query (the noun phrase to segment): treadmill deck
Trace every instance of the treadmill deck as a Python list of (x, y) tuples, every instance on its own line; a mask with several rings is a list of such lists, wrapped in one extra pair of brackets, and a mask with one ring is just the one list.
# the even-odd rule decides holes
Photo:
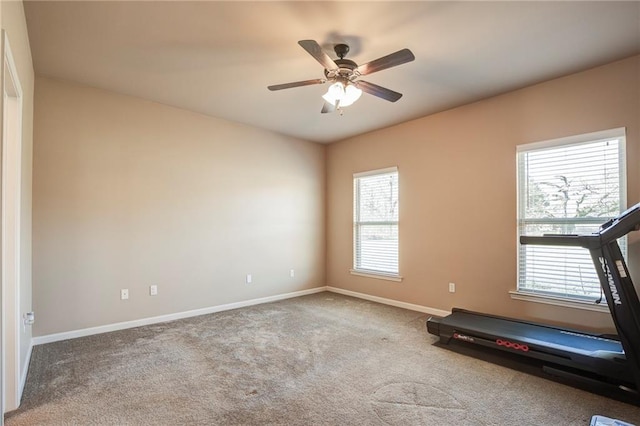
[(592, 334), (521, 321), (515, 321), (478, 313), (456, 309), (451, 315), (441, 319), (439, 324), (448, 326), (461, 333), (470, 333), (485, 338), (494, 339), (498, 336), (502, 339), (537, 347), (542, 346), (555, 349), (560, 351), (574, 353), (587, 356), (613, 357), (624, 358), (624, 351), (619, 341)]

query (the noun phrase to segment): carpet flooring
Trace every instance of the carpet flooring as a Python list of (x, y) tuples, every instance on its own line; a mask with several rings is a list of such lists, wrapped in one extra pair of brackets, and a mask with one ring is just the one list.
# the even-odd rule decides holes
[(438, 347), (436, 337), (427, 334), (424, 314), (331, 293), (317, 294), (176, 321), (35, 346), (21, 406), (4, 418), (7, 426), (32, 425), (588, 425), (592, 415), (598, 414), (640, 425), (640, 408)]

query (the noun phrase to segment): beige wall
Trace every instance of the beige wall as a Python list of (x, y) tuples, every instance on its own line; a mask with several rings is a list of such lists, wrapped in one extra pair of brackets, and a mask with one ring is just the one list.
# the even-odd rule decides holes
[[(516, 145), (619, 127), (627, 127), (628, 204), (640, 202), (640, 82), (640, 56), (506, 94), (330, 145), (327, 151), (327, 285), (443, 310), (459, 307), (498, 314), (598, 329), (609, 330), (612, 324), (607, 314), (512, 300), (507, 291), (516, 289)], [(398, 283), (349, 275), (352, 264), (352, 173), (398, 165), (400, 176), (400, 272), (405, 281)], [(631, 241), (632, 272), (640, 271), (640, 245), (637, 234)], [(448, 282), (457, 283), (457, 293), (448, 293)]]
[[(43, 335), (197, 309), (317, 287), (325, 284), (325, 235), (324, 222), (325, 166), (324, 147), (219, 119), (71, 83), (37, 77), (35, 102), (34, 187), (34, 307), (39, 318), (33, 335)], [(127, 302), (119, 299), (120, 288), (130, 289)], [(148, 285), (158, 285), (159, 296), (150, 297)], [(253, 284), (245, 285), (245, 275), (253, 274)], [(290, 268), (295, 268), (295, 278), (289, 276)]]
[[(640, 158), (640, 57), (635, 57), (330, 145), (326, 149), (326, 207), (325, 202), (325, 147), (169, 107), (74, 84), (43, 78), (37, 78), (34, 168), (34, 307), (38, 315), (35, 336), (67, 331), (278, 294), (326, 284), (363, 293), (445, 310), (455, 306), (511, 316), (602, 330), (611, 329), (610, 315), (510, 299), (508, 292), (516, 287), (516, 145), (617, 127), (627, 127), (628, 203), (640, 202), (638, 162)], [(352, 262), (352, 172), (398, 165), (401, 182), (401, 283), (352, 276), (348, 272)], [(631, 272), (640, 270), (640, 245), (638, 235), (631, 239)], [(130, 288), (130, 301), (119, 301), (119, 288)], [(159, 285), (159, 296), (148, 297), (149, 284)], [(447, 282), (457, 283), (457, 293), (447, 293)], [(254, 285), (244, 284), (245, 274), (253, 273)], [(297, 269), (294, 280), (288, 276), (290, 267)], [(326, 281), (325, 276), (325, 206), (326, 210)]]
[[(21, 253), (20, 278), (20, 316), (32, 309), (32, 199), (32, 178), (33, 118), (34, 74), (23, 5), (21, 1), (2, 1), (2, 12), (1, 17), (2, 27), (6, 32), (11, 48), (22, 90), (22, 159), (21, 170), (22, 174), (21, 193), (20, 239)], [(20, 328), (21, 333), (20, 340), (20, 370), (26, 364), (32, 331), (30, 327)]]

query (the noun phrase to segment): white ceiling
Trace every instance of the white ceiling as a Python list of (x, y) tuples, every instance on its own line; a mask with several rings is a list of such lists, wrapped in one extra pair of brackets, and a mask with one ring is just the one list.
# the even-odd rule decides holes
[[(371, 2), (351, 1), (325, 2), (152, 1), (134, 2), (111, 1), (24, 1), (35, 74), (64, 79), (135, 96), (317, 142), (328, 143), (381, 128), (640, 53), (640, 1), (622, 2)], [(366, 80), (405, 94), (397, 103), (391, 103), (364, 93), (358, 102), (344, 110), (344, 114), (319, 114), (327, 85), (306, 86), (273, 92), (267, 90), (268, 85), (323, 77), (323, 67), (296, 43), (304, 39), (315, 39), (335, 58), (331, 45), (344, 41), (352, 47), (348, 58), (361, 64), (407, 47), (415, 54), (416, 61), (366, 76)]]

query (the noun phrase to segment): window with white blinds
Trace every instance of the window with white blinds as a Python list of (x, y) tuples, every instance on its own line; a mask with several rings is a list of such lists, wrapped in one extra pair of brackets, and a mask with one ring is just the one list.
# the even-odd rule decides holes
[(354, 174), (354, 271), (368, 274), (398, 276), (399, 271), (398, 252), (398, 174), (397, 167)]
[[(625, 129), (612, 130), (522, 146), (518, 146), (518, 221), (519, 235), (563, 234), (579, 234), (597, 231), (600, 225), (624, 210), (626, 178), (625, 167)], [(589, 250), (577, 247), (519, 245), (519, 274), (518, 291), (583, 300), (598, 300), (601, 295), (600, 283)], [(622, 250), (626, 252), (626, 240), (621, 242)]]

